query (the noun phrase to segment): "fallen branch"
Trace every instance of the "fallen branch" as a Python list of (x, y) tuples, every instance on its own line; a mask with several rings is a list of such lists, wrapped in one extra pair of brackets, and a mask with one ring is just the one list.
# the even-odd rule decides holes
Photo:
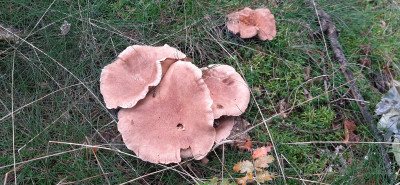
[[(371, 114), (366, 106), (365, 101), (360, 92), (357, 85), (353, 75), (351, 71), (347, 67), (348, 63), (346, 58), (344, 55), (343, 50), (338, 40), (339, 32), (332, 20), (332, 17), (323, 10), (318, 10), (317, 13), (320, 19), (320, 23), (321, 31), (325, 33), (328, 37), (333, 54), (334, 59), (339, 62), (342, 71), (346, 78), (346, 81), (350, 84), (349, 88), (362, 114), (365, 121), (369, 126), (374, 136), (378, 142), (382, 141), (378, 135), (378, 131), (375, 123), (373, 123)], [(383, 145), (378, 145), (381, 152), (388, 176), (393, 180), (394, 176), (391, 169), (391, 163), (388, 155)]]

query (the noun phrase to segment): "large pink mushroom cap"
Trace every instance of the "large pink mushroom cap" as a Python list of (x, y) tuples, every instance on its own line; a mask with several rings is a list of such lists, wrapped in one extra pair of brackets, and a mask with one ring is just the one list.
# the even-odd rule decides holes
[(215, 130), (213, 127), (214, 116), (211, 108), (212, 102), (209, 91), (202, 77), (202, 71), (191, 63), (179, 61), (172, 64), (157, 88), (155, 94), (149, 94), (134, 107), (127, 109), (122, 109), (118, 114), (119, 121), (118, 128), (128, 149), (134, 151), (137, 156), (143, 160), (155, 163), (176, 163), (181, 161), (181, 149), (184, 149), (190, 156), (190, 150), (195, 159), (202, 159), (211, 149), (213, 145), (215, 137)]
[(228, 30), (229, 30), (235, 34), (240, 34), (240, 38), (251, 38), (257, 35), (260, 40), (272, 40), (276, 35), (276, 28), (274, 16), (270, 11), (270, 10), (266, 8), (262, 8), (253, 10), (247, 7), (242, 10), (231, 13), (227, 15), (228, 20), (227, 25)]
[(244, 112), (248, 105), (250, 98), (250, 92), (247, 84), (241, 76), (236, 72), (234, 68), (228, 65), (215, 65), (215, 64), (202, 69), (203, 73), (203, 78), (207, 86), (210, 91), (211, 97), (213, 101), (212, 109), (214, 113), (214, 118), (217, 119), (224, 115), (231, 116), (239, 116)]
[(128, 47), (118, 56), (117, 60), (103, 68), (100, 79), (100, 90), (103, 96), (107, 108), (111, 109), (120, 107), (125, 108), (133, 107), (139, 100), (144, 98), (149, 90), (149, 87), (158, 85), (162, 76), (162, 71), (161, 62), (167, 58), (176, 59), (182, 59), (186, 57), (186, 55), (174, 48), (167, 45), (160, 47), (134, 45)]

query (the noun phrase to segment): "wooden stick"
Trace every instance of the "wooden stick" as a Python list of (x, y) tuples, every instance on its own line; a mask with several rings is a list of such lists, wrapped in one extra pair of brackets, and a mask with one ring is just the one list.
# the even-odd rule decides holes
[[(320, 19), (320, 24), (322, 32), (323, 32), (327, 35), (330, 42), (330, 46), (333, 53), (333, 57), (339, 62), (342, 71), (346, 78), (346, 81), (350, 84), (349, 88), (353, 97), (357, 100), (356, 102), (362, 114), (365, 121), (369, 126), (376, 139), (380, 142), (382, 141), (378, 135), (378, 131), (376, 125), (372, 120), (371, 114), (366, 106), (365, 101), (360, 92), (357, 85), (353, 75), (351, 71), (347, 67), (348, 63), (346, 58), (343, 52), (343, 50), (338, 40), (338, 38), (340, 31), (336, 27), (332, 20), (332, 17), (323, 10), (318, 10), (317, 13)], [(383, 145), (378, 145), (381, 152), (388, 176), (393, 180), (393, 174), (391, 168), (391, 163), (388, 155)]]

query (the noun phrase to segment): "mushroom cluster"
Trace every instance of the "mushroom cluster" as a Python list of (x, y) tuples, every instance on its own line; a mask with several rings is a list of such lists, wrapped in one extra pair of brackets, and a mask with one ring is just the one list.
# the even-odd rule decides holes
[(239, 34), (241, 38), (251, 38), (257, 35), (259, 39), (264, 41), (268, 39), (268, 40), (272, 40), (276, 35), (276, 28), (274, 16), (269, 9), (265, 8), (261, 8), (253, 10), (247, 7), (242, 10), (231, 13), (227, 15), (228, 20), (227, 25), (228, 30), (229, 30), (235, 34)]
[(118, 114), (118, 129), (128, 149), (132, 150), (140, 159), (151, 162), (168, 164), (180, 162), (181, 158), (192, 157), (199, 160), (205, 157), (215, 142), (219, 142), (227, 138), (233, 126), (233, 117), (242, 114), (248, 105), (250, 97), (248, 86), (241, 76), (229, 65), (213, 65), (200, 69), (189, 61), (185, 54), (174, 48), (167, 45), (159, 47), (133, 45), (129, 47), (122, 52), (114, 62), (104, 67), (100, 79), (100, 89), (108, 109), (121, 108)]

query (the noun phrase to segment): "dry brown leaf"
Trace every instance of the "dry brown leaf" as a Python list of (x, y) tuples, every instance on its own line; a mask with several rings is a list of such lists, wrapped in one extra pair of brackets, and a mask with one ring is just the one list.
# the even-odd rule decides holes
[(253, 179), (253, 173), (247, 173), (245, 177), (239, 178), (238, 179), (238, 184), (240, 184), (245, 185), (248, 179), (249, 180)]
[(257, 97), (258, 96), (260, 96), (262, 92), (261, 91), (261, 87), (259, 86), (253, 86), (253, 91), (256, 92)]
[(270, 174), (268, 171), (265, 171), (257, 173), (255, 178), (258, 183), (264, 183), (266, 181), (270, 181), (275, 177), (274, 174)]
[[(10, 41), (14, 42), (18, 41), (18, 37), (15, 35), (20, 35), (20, 31), (16, 29), (10, 28), (6, 28), (4, 29), (0, 28), (0, 41), (2, 40), (6, 41)], [(0, 26), (1, 24), (4, 28), (4, 26), (0, 23)]]
[(96, 147), (92, 147), (92, 151), (95, 155), (96, 153), (96, 152), (100, 149)]
[(239, 146), (239, 149), (245, 149), (249, 151), (252, 151), (253, 146), (251, 141), (247, 141), (246, 143), (245, 141), (245, 144), (241, 146)]
[(267, 153), (271, 151), (271, 146), (267, 146), (266, 148), (265, 146), (260, 148), (259, 148), (254, 151), (253, 156), (252, 154), (253, 159), (256, 159), (261, 157), (265, 155), (267, 155), (269, 154)]
[(363, 57), (365, 58), (361, 58), (357, 60), (357, 62), (365, 66), (366, 67), (371, 67), (371, 60), (367, 57)]
[(67, 35), (70, 30), (71, 24), (66, 21), (65, 19), (64, 22), (61, 26), (60, 28), (61, 32), (61, 35), (65, 36), (66, 35)]
[(239, 172), (240, 170), (240, 173), (249, 173), (253, 172), (254, 168), (253, 163), (247, 160), (246, 161), (238, 162), (233, 168), (233, 169), (235, 172)]
[(256, 160), (255, 159), (254, 166), (257, 168), (265, 168), (269, 166), (268, 164), (273, 162), (274, 161), (274, 157), (270, 155), (265, 155), (261, 157)]
[(307, 67), (304, 69), (305, 73), (304, 80), (306, 81), (310, 78), (311, 68), (312, 67)]
[(283, 100), (280, 100), (279, 112), (280, 112), (283, 118), (287, 118), (288, 116), (288, 114), (284, 112), (286, 111), (284, 110), (286, 110), (288, 105), (287, 104), (285, 100), (286, 99), (281, 99)]
[(208, 164), (210, 160), (209, 159), (205, 157), (206, 158), (201, 159), (201, 163), (204, 165)]
[(344, 133), (345, 131), (344, 141), (345, 143), (352, 142), (358, 142), (360, 140), (360, 136), (356, 136), (358, 135), (354, 134), (355, 128), (356, 130), (356, 125), (352, 122), (346, 119), (345, 118), (344, 127)]

